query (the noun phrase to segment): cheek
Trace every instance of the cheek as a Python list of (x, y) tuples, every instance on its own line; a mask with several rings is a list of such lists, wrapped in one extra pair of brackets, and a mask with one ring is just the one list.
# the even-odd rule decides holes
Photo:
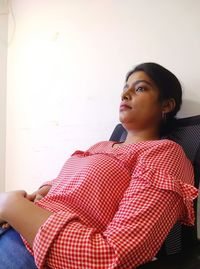
[[(149, 96), (143, 96), (143, 98), (141, 98), (139, 103), (144, 107), (146, 107), (148, 109), (156, 109), (156, 110), (160, 109), (161, 106), (159, 102), (158, 103), (158, 99), (157, 96), (147, 95)], [(138, 106), (138, 103), (137, 104)]]
[(136, 114), (137, 112), (139, 116), (140, 115), (149, 118), (149, 117), (160, 116), (161, 112), (161, 107), (156, 98), (156, 101), (155, 98), (144, 98), (139, 101), (141, 102), (135, 102), (134, 109)]

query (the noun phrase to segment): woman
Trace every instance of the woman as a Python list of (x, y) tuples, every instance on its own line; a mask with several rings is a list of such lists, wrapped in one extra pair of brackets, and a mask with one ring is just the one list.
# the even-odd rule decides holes
[[(122, 93), (119, 116), (121, 122), (127, 131), (127, 138), (122, 144), (111, 141), (100, 142), (85, 151), (76, 151), (64, 165), (58, 177), (52, 181), (45, 183), (38, 191), (28, 196), (25, 191), (19, 191), (0, 194), (0, 218), (7, 222), (21, 235), (26, 246), (31, 254), (26, 254), (29, 265), (14, 268), (36, 268), (31, 260), (33, 254), (37, 268), (88, 268), (134, 268), (152, 259), (158, 251), (171, 228), (178, 220), (190, 226), (194, 223), (193, 201), (197, 196), (197, 191), (193, 186), (193, 169), (180, 146), (173, 142), (166, 139), (160, 139), (167, 124), (172, 122), (181, 105), (182, 92), (179, 80), (169, 71), (156, 63), (145, 63), (138, 66), (128, 73), (125, 85)], [(2, 247), (4, 241), (10, 237), (9, 233), (19, 236), (14, 230), (9, 230), (0, 241), (0, 250), (4, 249), (3, 255), (6, 256), (6, 246)], [(23, 246), (18, 237), (15, 245)]]

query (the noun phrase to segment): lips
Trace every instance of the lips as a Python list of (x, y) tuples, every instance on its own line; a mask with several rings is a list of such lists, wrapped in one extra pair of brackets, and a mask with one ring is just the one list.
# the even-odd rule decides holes
[(132, 109), (132, 107), (124, 103), (123, 102), (120, 106), (120, 111), (122, 111)]

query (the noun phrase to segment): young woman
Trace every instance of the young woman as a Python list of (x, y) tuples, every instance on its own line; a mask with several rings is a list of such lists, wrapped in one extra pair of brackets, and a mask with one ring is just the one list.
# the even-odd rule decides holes
[[(0, 268), (37, 268), (56, 268), (87, 269), (98, 268), (134, 268), (150, 260), (155, 256), (173, 225), (178, 221), (191, 226), (194, 222), (193, 201), (197, 196), (197, 191), (193, 185), (193, 169), (180, 146), (168, 139), (161, 139), (161, 135), (169, 126), (181, 105), (182, 91), (179, 81), (170, 71), (155, 63), (145, 63), (136, 67), (127, 75), (125, 85), (122, 92), (119, 116), (121, 122), (127, 131), (127, 139), (122, 143), (107, 141), (97, 143), (86, 151), (76, 151), (66, 162), (57, 178), (50, 182), (45, 183), (39, 190), (30, 195), (23, 191), (0, 193), (0, 218), (4, 221), (9, 223), (13, 228), (0, 237)], [(6, 267), (9, 261), (11, 265), (15, 267)], [(24, 256), (20, 254), (19, 250), (25, 252)], [(21, 256), (25, 257), (22, 263)], [(21, 234), (23, 242), (19, 239)], [(12, 246), (12, 252), (8, 249)]]

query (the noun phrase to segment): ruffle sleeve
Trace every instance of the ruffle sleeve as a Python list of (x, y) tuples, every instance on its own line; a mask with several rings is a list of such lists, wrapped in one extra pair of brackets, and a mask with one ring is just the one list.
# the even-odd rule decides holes
[(194, 214), (193, 201), (198, 195), (198, 191), (193, 185), (185, 183), (181, 177), (167, 173), (158, 168), (150, 167), (149, 167), (145, 165), (139, 167), (138, 172), (136, 168), (135, 174), (134, 177), (142, 178), (143, 182), (144, 182), (150, 186), (152, 186), (155, 188), (171, 191), (175, 192), (182, 197), (186, 210), (186, 214), (182, 217), (181, 222), (182, 223), (186, 225), (193, 225), (194, 223)]

